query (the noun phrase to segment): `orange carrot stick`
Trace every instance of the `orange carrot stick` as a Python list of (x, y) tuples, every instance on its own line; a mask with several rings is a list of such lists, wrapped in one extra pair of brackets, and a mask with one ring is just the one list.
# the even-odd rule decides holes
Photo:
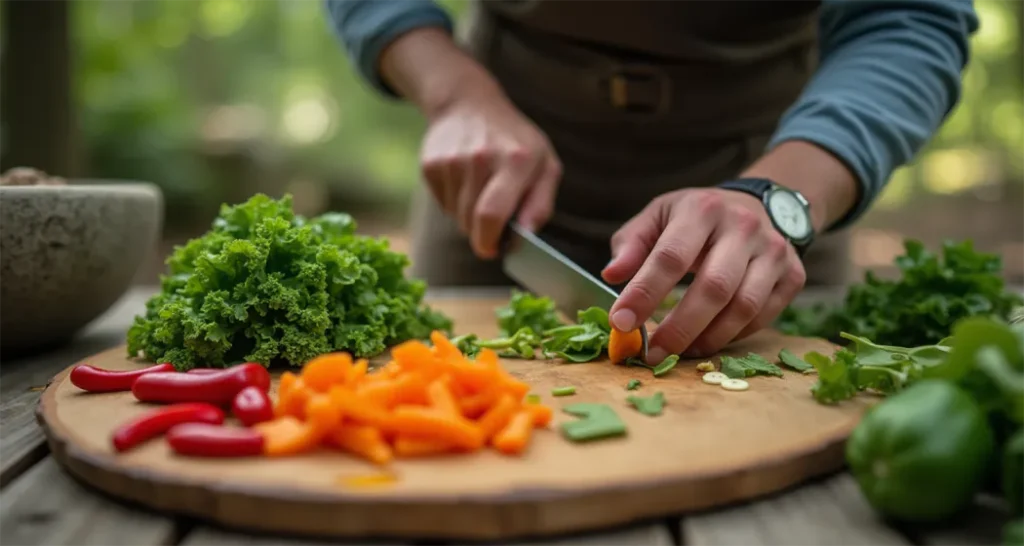
[(613, 364), (617, 364), (623, 362), (627, 359), (637, 355), (641, 352), (642, 346), (642, 336), (640, 330), (636, 329), (629, 332), (623, 332), (616, 329), (612, 328), (609, 338), (608, 349), (608, 354), (610, 359)]
[(427, 389), (427, 396), (431, 406), (446, 414), (456, 416), (462, 416), (461, 409), (456, 402), (449, 388), (445, 378), (439, 378), (430, 383)]
[(379, 430), (370, 426), (349, 424), (333, 430), (329, 435), (328, 440), (334, 445), (348, 452), (366, 459), (375, 464), (382, 465), (389, 463), (393, 457), (393, 452), (391, 448), (384, 440)]
[(328, 394), (332, 402), (346, 418), (361, 424), (373, 426), (385, 433), (390, 428), (391, 416), (382, 408), (366, 400), (359, 397), (354, 393), (342, 387), (333, 387)]
[(301, 373), (301, 377), (307, 386), (318, 392), (327, 392), (332, 386), (345, 383), (352, 364), (351, 356), (347, 353), (330, 353), (312, 359), (303, 366)]
[(436, 409), (432, 408), (413, 406), (400, 406), (394, 410), (391, 419), (394, 429), (399, 435), (406, 434), (412, 436), (427, 438), (450, 443), (458, 447), (474, 450), (480, 449), (483, 445), (484, 439), (481, 430), (473, 423), (459, 417), (443, 413)]
[(345, 380), (345, 384), (349, 386), (353, 386), (357, 384), (367, 375), (368, 367), (368, 361), (365, 359), (359, 359), (354, 365), (349, 368)]
[(448, 443), (440, 441), (406, 436), (398, 436), (394, 442), (394, 450), (395, 454), (401, 457), (418, 457), (438, 455), (455, 451), (458, 451), (454, 446)]
[(549, 424), (553, 417), (553, 410), (548, 406), (537, 403), (527, 403), (522, 407), (533, 416), (533, 423), (535, 427), (545, 427)]
[(520, 410), (514, 414), (505, 427), (493, 438), (492, 443), (494, 447), (504, 454), (518, 454), (524, 451), (529, 442), (533, 426), (533, 416), (528, 410)]
[(478, 426), (482, 433), (485, 441), (489, 440), (496, 434), (504, 428), (508, 422), (516, 412), (518, 408), (514, 399), (511, 395), (506, 393), (499, 398), (496, 404), (489, 409), (477, 422)]

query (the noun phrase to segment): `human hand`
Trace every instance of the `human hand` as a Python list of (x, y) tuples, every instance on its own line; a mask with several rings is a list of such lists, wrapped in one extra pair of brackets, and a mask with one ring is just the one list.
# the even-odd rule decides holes
[(518, 212), (518, 220), (527, 230), (538, 230), (551, 217), (562, 167), (547, 137), (500, 93), (483, 91), (454, 100), (431, 119), (421, 152), (422, 171), (433, 195), (444, 211), (457, 219), (460, 230), (469, 237), (472, 248), (479, 257), (488, 259), (496, 256), (501, 235), (508, 221)]
[(685, 353), (694, 356), (710, 356), (732, 341), (747, 336), (770, 324), (801, 290), (806, 280), (805, 270), (793, 247), (775, 228), (760, 201), (753, 196), (739, 192), (712, 188), (678, 190), (658, 197), (613, 235), (611, 242), (613, 259), (601, 274), (607, 282), (616, 285), (631, 279), (610, 311), (610, 319), (618, 330), (632, 330), (645, 322), (687, 272), (695, 272), (695, 278), (683, 297), (658, 326), (650, 339), (649, 362), (660, 362), (666, 355)]

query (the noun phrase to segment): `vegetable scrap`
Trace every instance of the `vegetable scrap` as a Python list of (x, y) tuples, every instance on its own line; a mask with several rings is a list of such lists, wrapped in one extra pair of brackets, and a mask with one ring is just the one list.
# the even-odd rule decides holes
[(628, 382), (626, 386), (626, 390), (635, 390), (641, 386), (641, 381), (636, 379), (633, 379)]
[(232, 361), (244, 361), (267, 365), (276, 360), (297, 367), (322, 354), (341, 350), (359, 357), (373, 356), (398, 343), (413, 339), (426, 339), (433, 330), (451, 331), (451, 319), (423, 304), (425, 283), (405, 277), (408, 256), (389, 249), (388, 239), (357, 235), (355, 222), (348, 214), (330, 213), (308, 219), (294, 213), (290, 194), (277, 201), (261, 193), (236, 206), (223, 205), (209, 232), (177, 248), (169, 258), (167, 274), (162, 277), (160, 291), (147, 302), (145, 315), (136, 317), (126, 336), (128, 357), (144, 356), (149, 361), (173, 364), (180, 371), (200, 365), (223, 369)]
[(625, 361), (625, 365), (635, 367), (642, 367), (651, 370), (653, 375), (657, 377), (663, 376), (676, 366), (680, 359), (678, 355), (673, 354), (668, 356), (660, 363), (653, 366), (649, 365), (637, 358), (630, 358)]
[(815, 373), (815, 367), (797, 356), (789, 350), (784, 348), (779, 352), (779, 361), (786, 366), (798, 372), (805, 374)]
[(724, 381), (731, 379), (723, 373), (715, 371), (710, 372), (706, 373), (702, 376), (702, 381), (705, 383), (715, 385), (720, 385)]
[(608, 354), (612, 364), (618, 364), (626, 361), (626, 359), (635, 357), (641, 353), (643, 341), (641, 330), (637, 329), (627, 332), (612, 328), (609, 335), (608, 348)]
[(713, 362), (708, 361), (698, 363), (695, 367), (698, 372), (710, 372), (715, 371), (716, 368)]
[(740, 379), (736, 379), (728, 378), (720, 382), (720, 386), (724, 389), (730, 391), (744, 391), (749, 388), (749, 384), (747, 381)]
[(362, 489), (379, 487), (391, 485), (397, 482), (398, 478), (394, 474), (388, 473), (375, 473), (371, 474), (352, 476), (346, 476), (339, 479), (339, 484), (347, 488)]
[(580, 419), (563, 423), (561, 429), (563, 437), (574, 442), (585, 442), (623, 436), (627, 434), (627, 429), (625, 423), (610, 406), (605, 404), (589, 403), (580, 403), (564, 407), (563, 412), (580, 418)]
[(732, 379), (738, 379), (760, 375), (783, 377), (783, 372), (779, 367), (758, 354), (750, 353), (747, 355), (739, 358), (726, 356), (721, 357), (721, 373)]
[(639, 412), (649, 416), (657, 416), (662, 413), (665, 403), (664, 394), (660, 391), (649, 397), (628, 396), (627, 401)]
[(557, 397), (564, 396), (574, 395), (576, 392), (576, 388), (572, 386), (568, 386), (566, 387), (562, 387), (556, 388), (552, 390), (552, 395)]

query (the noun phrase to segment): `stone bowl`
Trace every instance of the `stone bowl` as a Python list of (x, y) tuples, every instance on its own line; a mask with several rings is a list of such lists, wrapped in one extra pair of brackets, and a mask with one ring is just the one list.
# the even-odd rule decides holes
[(45, 350), (69, 341), (86, 325), (109, 309), (129, 288), (138, 269), (155, 247), (163, 225), (163, 197), (158, 187), (146, 183), (76, 180), (62, 186), (0, 186), (0, 350), (5, 356)]

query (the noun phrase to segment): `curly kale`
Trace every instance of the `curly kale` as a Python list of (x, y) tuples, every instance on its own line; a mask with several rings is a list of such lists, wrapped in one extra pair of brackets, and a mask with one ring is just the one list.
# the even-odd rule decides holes
[(291, 195), (278, 200), (260, 194), (237, 206), (223, 206), (209, 233), (176, 248), (167, 261), (168, 273), (161, 278), (161, 291), (147, 302), (145, 315), (136, 317), (128, 332), (128, 354), (133, 357), (141, 352), (147, 360), (173, 363), (180, 370), (198, 366), (223, 367), (243, 360), (267, 365), (278, 360), (297, 367), (316, 356), (331, 351), (347, 351), (358, 357), (375, 356), (394, 344), (411, 339), (426, 339), (432, 330), (451, 331), (451, 319), (423, 304), (425, 283), (404, 277), (408, 256), (390, 250), (386, 239), (356, 235), (356, 222), (347, 214), (330, 213), (308, 220), (293, 213)]

